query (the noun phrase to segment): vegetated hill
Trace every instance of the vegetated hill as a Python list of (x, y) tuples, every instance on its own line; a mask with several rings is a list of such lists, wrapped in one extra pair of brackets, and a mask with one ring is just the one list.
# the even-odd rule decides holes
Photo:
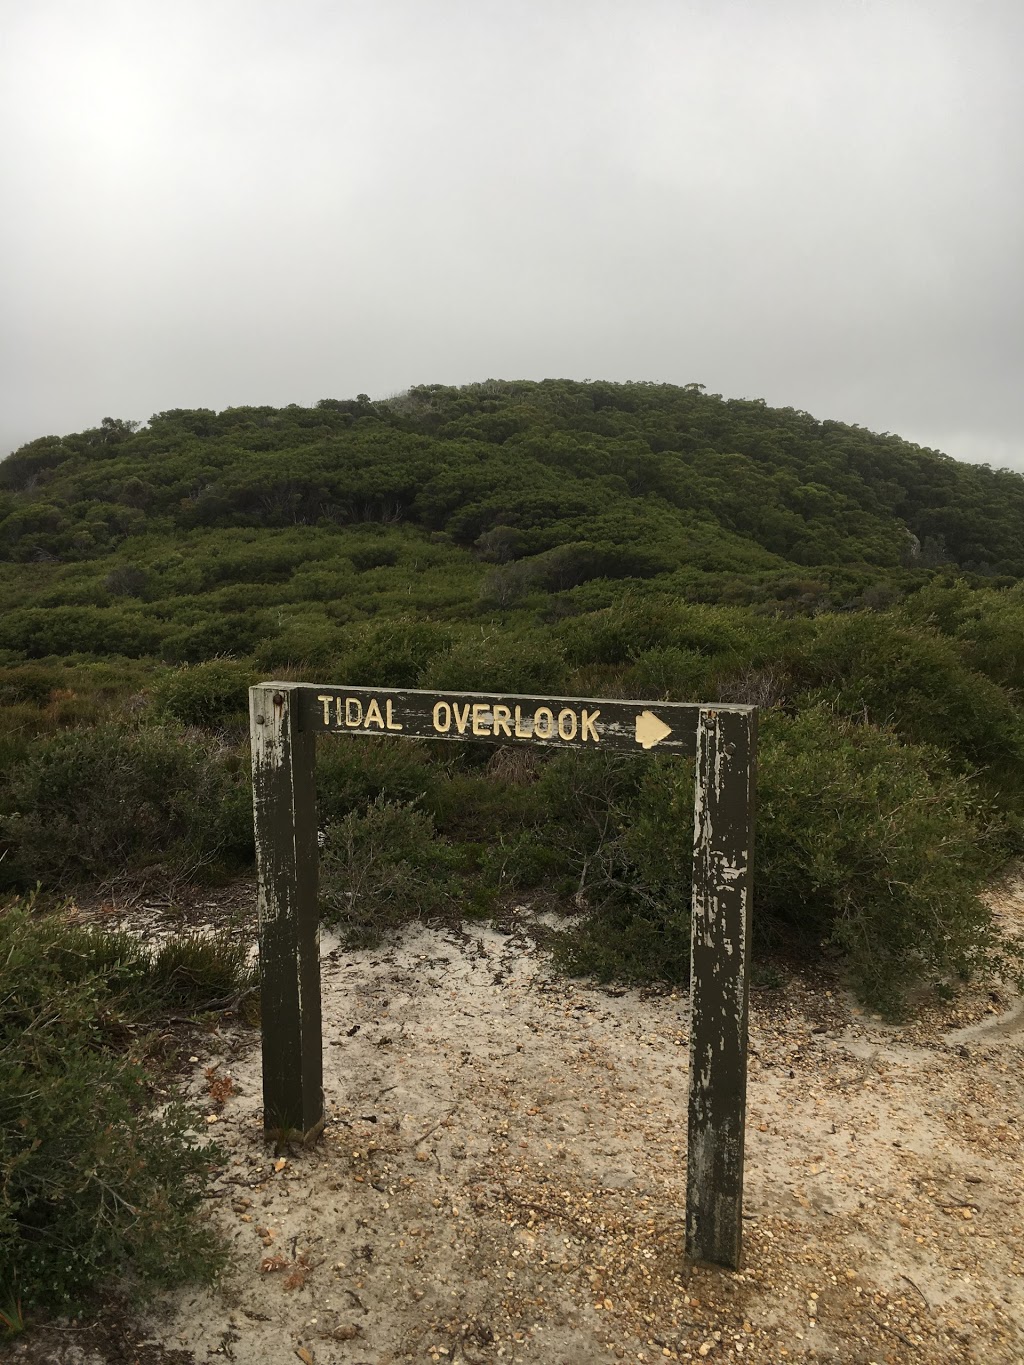
[(314, 407), (177, 410), (154, 415), (144, 429), (109, 417), (94, 431), (33, 441), (0, 463), (0, 548), (12, 559), (88, 557), (153, 524), (170, 528), (407, 523), (469, 545), (498, 525), (519, 532), (501, 543), (507, 557), (530, 556), (574, 540), (619, 549), (606, 566), (594, 562), (578, 571), (591, 576), (594, 568), (635, 569), (640, 576), (688, 564), (720, 570), (770, 568), (782, 561), (800, 565), (946, 563), (980, 573), (1024, 573), (1024, 477), (960, 463), (897, 438), (749, 400), (723, 400), (695, 385), (491, 382), (459, 388), (423, 386), (385, 402), (322, 400)]
[[(887, 435), (702, 392), (700, 385), (490, 382), (460, 388), (420, 387), (385, 402), (323, 399), (317, 406), (164, 412), (139, 425), (107, 417), (95, 431), (31, 442), (0, 464), (0, 880), (57, 886), (165, 865), (193, 875), (250, 858), (244, 686), (268, 674), (368, 685), (751, 701), (763, 706), (758, 924), (816, 954), (828, 939), (868, 994), (893, 999), (914, 979), (938, 981), (981, 960), (992, 945), (974, 891), (1003, 856), (1024, 847), (1024, 589), (1024, 477), (960, 463)], [(444, 754), (371, 743), (323, 750), (319, 783), (330, 906), (352, 908), (352, 933), (373, 935), (392, 915), (477, 906), (535, 886), (580, 896), (594, 909), (589, 942), (566, 951), (577, 967), (675, 979), (686, 970), (687, 848), (666, 850), (664, 828), (685, 826), (679, 767), (578, 762), (491, 765), (471, 746)]]
[[(139, 1069), (140, 1029), (174, 980), (196, 983), (195, 1006), (231, 994), (232, 957), (206, 941), (164, 945), (156, 959), (123, 936), (39, 920), (40, 905), (84, 883), (158, 881), (164, 889), (253, 867), (246, 687), (262, 675), (366, 685), (754, 703), (761, 707), (754, 907), (757, 982), (769, 988), (781, 949), (841, 975), (872, 1006), (900, 1011), (929, 989), (954, 993), (964, 977), (1024, 977), (1024, 947), (1003, 940), (979, 891), (1024, 839), (1024, 480), (840, 424), (670, 386), (556, 382), (418, 388), (388, 402), (326, 400), (311, 408), (163, 412), (145, 427), (107, 417), (95, 431), (34, 441), (0, 463), (0, 890), (29, 894), (20, 906), (0, 900), (0, 958), (11, 987), (0, 985), (0, 1167), (15, 1173), (0, 1192), (0, 1279), (49, 1307), (126, 1263), (160, 1281), (213, 1264), (190, 1213), (200, 1201), (201, 1160), (186, 1116), (172, 1106), (144, 1123), (136, 1112), (153, 1094)], [(681, 760), (361, 738), (323, 741), (317, 756), (322, 914), (355, 942), (373, 942), (412, 917), (489, 916), (526, 897), (573, 914), (554, 951), (564, 968), (611, 980), (687, 982), (693, 770)], [(99, 1078), (115, 1106), (90, 1104)], [(80, 1180), (83, 1151), (103, 1179)], [(40, 1023), (36, 997), (59, 1002)], [(111, 1214), (105, 1187), (126, 1192)]]
[[(177, 410), (154, 415), (146, 426), (107, 417), (94, 431), (33, 441), (0, 462), (0, 559), (34, 568), (6, 575), (8, 616), (0, 631), (0, 648), (37, 658), (72, 651), (192, 660), (264, 646), (267, 662), (292, 657), (296, 620), (280, 606), (296, 604), (302, 636), (317, 622), (325, 648), (335, 626), (391, 608), (452, 615), (508, 607), (595, 581), (646, 580), (683, 597), (728, 601), (806, 599), (819, 609), (849, 601), (866, 588), (913, 582), (935, 567), (1004, 581), (1024, 574), (1024, 476), (961, 463), (898, 439), (755, 401), (722, 399), (691, 385), (491, 381), (461, 388), (422, 386), (387, 402), (324, 399), (314, 407)], [(42, 619), (31, 607), (66, 608)]]

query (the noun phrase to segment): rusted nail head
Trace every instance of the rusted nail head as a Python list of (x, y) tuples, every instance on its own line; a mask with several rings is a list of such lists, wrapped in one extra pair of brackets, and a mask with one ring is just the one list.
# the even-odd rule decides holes
[(276, 706), (283, 706), (285, 701), (285, 695), (279, 692), (274, 694), (273, 701)]

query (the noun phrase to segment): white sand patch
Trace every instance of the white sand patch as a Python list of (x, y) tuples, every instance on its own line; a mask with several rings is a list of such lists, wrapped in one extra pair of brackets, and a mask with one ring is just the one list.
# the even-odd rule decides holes
[(509, 935), (475, 927), (462, 935), (419, 927), (387, 950), (352, 953), (326, 937), (323, 944), (325, 1085), (330, 1123), (317, 1147), (275, 1155), (262, 1141), (258, 1034), (236, 1030), (215, 1036), (195, 1072), (193, 1091), (203, 1098), (210, 1066), (237, 1085), (209, 1128), (231, 1153), (210, 1200), (234, 1247), (234, 1267), (218, 1290), (165, 1297), (150, 1328), (164, 1346), (243, 1362), (386, 1365), (407, 1360), (536, 1362), (540, 1365), (717, 1358), (765, 1362), (1024, 1362), (1023, 1036), (1004, 1007), (983, 998), (907, 1029), (892, 1028), (855, 1010), (845, 998), (799, 984), (753, 994), (743, 1269), (738, 1273), (688, 1266), (683, 1262), (688, 1022), (686, 998), (592, 987), (554, 977), (525, 927)]

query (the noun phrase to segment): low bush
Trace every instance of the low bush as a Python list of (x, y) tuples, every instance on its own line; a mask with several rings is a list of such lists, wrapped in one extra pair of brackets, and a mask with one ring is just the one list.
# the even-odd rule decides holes
[[(1024, 962), (998, 935), (979, 893), (999, 862), (998, 825), (968, 778), (951, 770), (941, 750), (903, 743), (889, 730), (848, 721), (819, 705), (793, 718), (775, 710), (765, 713), (762, 729), (754, 888), (754, 936), (760, 951), (781, 943), (806, 962), (830, 955), (862, 1000), (897, 1015), (914, 991), (992, 974), (1020, 975)], [(540, 781), (548, 788), (551, 816), (543, 837), (561, 848), (578, 883), (579, 921), (557, 939), (556, 960), (566, 970), (632, 982), (659, 981), (685, 985), (689, 968), (689, 922), (692, 868), (692, 773), (677, 761), (628, 763), (558, 756)]]
[(410, 920), (423, 919), (454, 908), (454, 886), (451, 879), (455, 861), (449, 844), (436, 836), (431, 817), (411, 804), (378, 798), (363, 811), (353, 811), (327, 830), (320, 863), (321, 905), (324, 920), (339, 927), (352, 946), (372, 946)]
[(938, 749), (900, 743), (895, 733), (875, 726), (853, 724), (820, 705), (794, 717), (768, 712), (762, 724), (754, 914), (761, 931), (778, 929), (807, 957), (816, 957), (823, 942), (837, 953), (860, 998), (890, 1012), (900, 1012), (912, 990), (1004, 968), (992, 916), (977, 894), (994, 869), (995, 846), (990, 815), (967, 778), (950, 771)]
[(224, 1247), (202, 1212), (205, 1177), (222, 1155), (197, 1137), (201, 1117), (178, 1102), (153, 1109), (150, 1078), (138, 1049), (139, 1028), (151, 996), (152, 958), (128, 935), (89, 931), (34, 916), (28, 904), (13, 902), (0, 910), (0, 1302), (21, 1300), (26, 1310), (76, 1305), (101, 1285), (129, 1273), (137, 1284), (163, 1286), (213, 1276), (224, 1261)]
[[(674, 759), (591, 762), (578, 761), (566, 797), (583, 798), (590, 814), (598, 816), (580, 829), (591, 848), (579, 859), (579, 888), (575, 902), (585, 911), (576, 924), (556, 936), (554, 951), (556, 965), (570, 973), (592, 975), (603, 981), (615, 979), (634, 984), (659, 982), (682, 986), (688, 981), (690, 957), (690, 913), (692, 870), (693, 768)], [(555, 783), (571, 774), (567, 764)]]
[(4, 799), (9, 811), (0, 821), (0, 831), (10, 853), (6, 875), (28, 885), (41, 881), (52, 888), (160, 866), (164, 873), (192, 877), (219, 865), (241, 863), (252, 857), (251, 800), (245, 765), (232, 764), (214, 744), (185, 739), (168, 728), (134, 728), (109, 724), (37, 738), (27, 746), (22, 760), (12, 769)]
[(446, 652), (451, 645), (452, 631), (435, 621), (400, 620), (369, 624), (352, 633), (354, 637), (341, 665), (342, 671), (341, 679), (346, 685), (409, 688), (417, 686), (420, 676), (433, 658)]
[(425, 688), (452, 691), (504, 692), (510, 694), (543, 694), (564, 688), (566, 677), (565, 661), (555, 641), (532, 633), (519, 635), (489, 630), (458, 640), (449, 651), (434, 656), (424, 669), (419, 685)]
[(154, 689), (158, 714), (186, 726), (206, 728), (234, 727), (245, 728), (248, 722), (248, 688), (259, 680), (255, 670), (247, 663), (226, 659), (214, 659), (204, 663), (183, 666), (166, 675)]
[(146, 984), (153, 998), (163, 1004), (187, 1010), (200, 1011), (226, 1007), (229, 1002), (256, 985), (257, 973), (245, 943), (227, 936), (190, 932), (168, 939), (155, 950), (149, 961)]
[(891, 616), (858, 613), (848, 616), (820, 617), (815, 639), (793, 659), (794, 678), (849, 718), (863, 718), (895, 730), (906, 742), (936, 745), (967, 770), (976, 771), (1009, 762), (1018, 769), (1024, 759), (1024, 726), (1009, 694), (991, 680), (971, 670), (963, 660), (957, 644), (923, 626), (910, 626)]
[(435, 791), (445, 780), (445, 771), (439, 762), (431, 761), (431, 751), (439, 747), (412, 741), (342, 736), (329, 736), (318, 743), (316, 757), (316, 784), (319, 821), (322, 827), (337, 823), (351, 812), (364, 810), (367, 804), (382, 799), (402, 803), (420, 803), (423, 808), (433, 808)]

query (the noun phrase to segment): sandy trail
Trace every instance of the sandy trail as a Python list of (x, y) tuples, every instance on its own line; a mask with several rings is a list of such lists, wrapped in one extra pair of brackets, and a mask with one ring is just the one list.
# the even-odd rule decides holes
[[(277, 1155), (263, 1144), (258, 1031), (226, 1024), (197, 1047), (188, 1086), (229, 1158), (210, 1186), (210, 1207), (233, 1244), (233, 1266), (217, 1289), (166, 1295), (140, 1324), (127, 1312), (98, 1351), (75, 1343), (74, 1335), (31, 1335), (11, 1358), (65, 1365), (190, 1365), (220, 1358), (256, 1365), (382, 1365), (431, 1360), (447, 1364), (597, 1365), (620, 1360), (834, 1361), (847, 1365), (1007, 1365), (1024, 1362), (1024, 1001), (980, 990), (903, 1028), (866, 1016), (844, 994), (801, 978), (752, 995), (743, 1267), (738, 1273), (690, 1266), (682, 1260), (687, 1095), (688, 1005), (684, 996), (591, 987), (553, 975), (525, 909), (498, 930), (412, 928), (399, 943), (376, 952), (350, 952), (326, 935), (322, 944), (327, 1130), (317, 1147)], [(252, 934), (252, 890), (240, 887), (228, 901), (191, 908), (188, 920), (227, 921)], [(159, 935), (176, 912), (166, 903), (148, 915), (136, 905), (124, 922)], [(1016, 925), (1024, 921), (1024, 885), (1005, 887), (996, 909)]]
[[(275, 1158), (262, 1144), (258, 1048), (253, 1033), (225, 1032), (196, 1066), (193, 1087), (232, 1158), (212, 1187), (216, 1210), (234, 1244), (235, 1268), (218, 1291), (168, 1297), (152, 1320), (152, 1337), (167, 1346), (247, 1362), (383, 1365), (410, 1360), (570, 1363), (737, 1357), (747, 1361), (1024, 1362), (1024, 1168), (1021, 1163), (1023, 1010), (983, 995), (908, 1028), (891, 1027), (860, 1012), (844, 997), (794, 981), (781, 990), (753, 993), (743, 1268), (738, 1274), (687, 1266), (681, 1257), (685, 1178), (688, 1019), (686, 998), (591, 987), (553, 976), (523, 917), (507, 931), (414, 929), (396, 946), (374, 953), (351, 953), (325, 937), (323, 952), (327, 1133), (316, 1149)], [(207, 1095), (209, 1067), (237, 1087), (220, 1110)]]

